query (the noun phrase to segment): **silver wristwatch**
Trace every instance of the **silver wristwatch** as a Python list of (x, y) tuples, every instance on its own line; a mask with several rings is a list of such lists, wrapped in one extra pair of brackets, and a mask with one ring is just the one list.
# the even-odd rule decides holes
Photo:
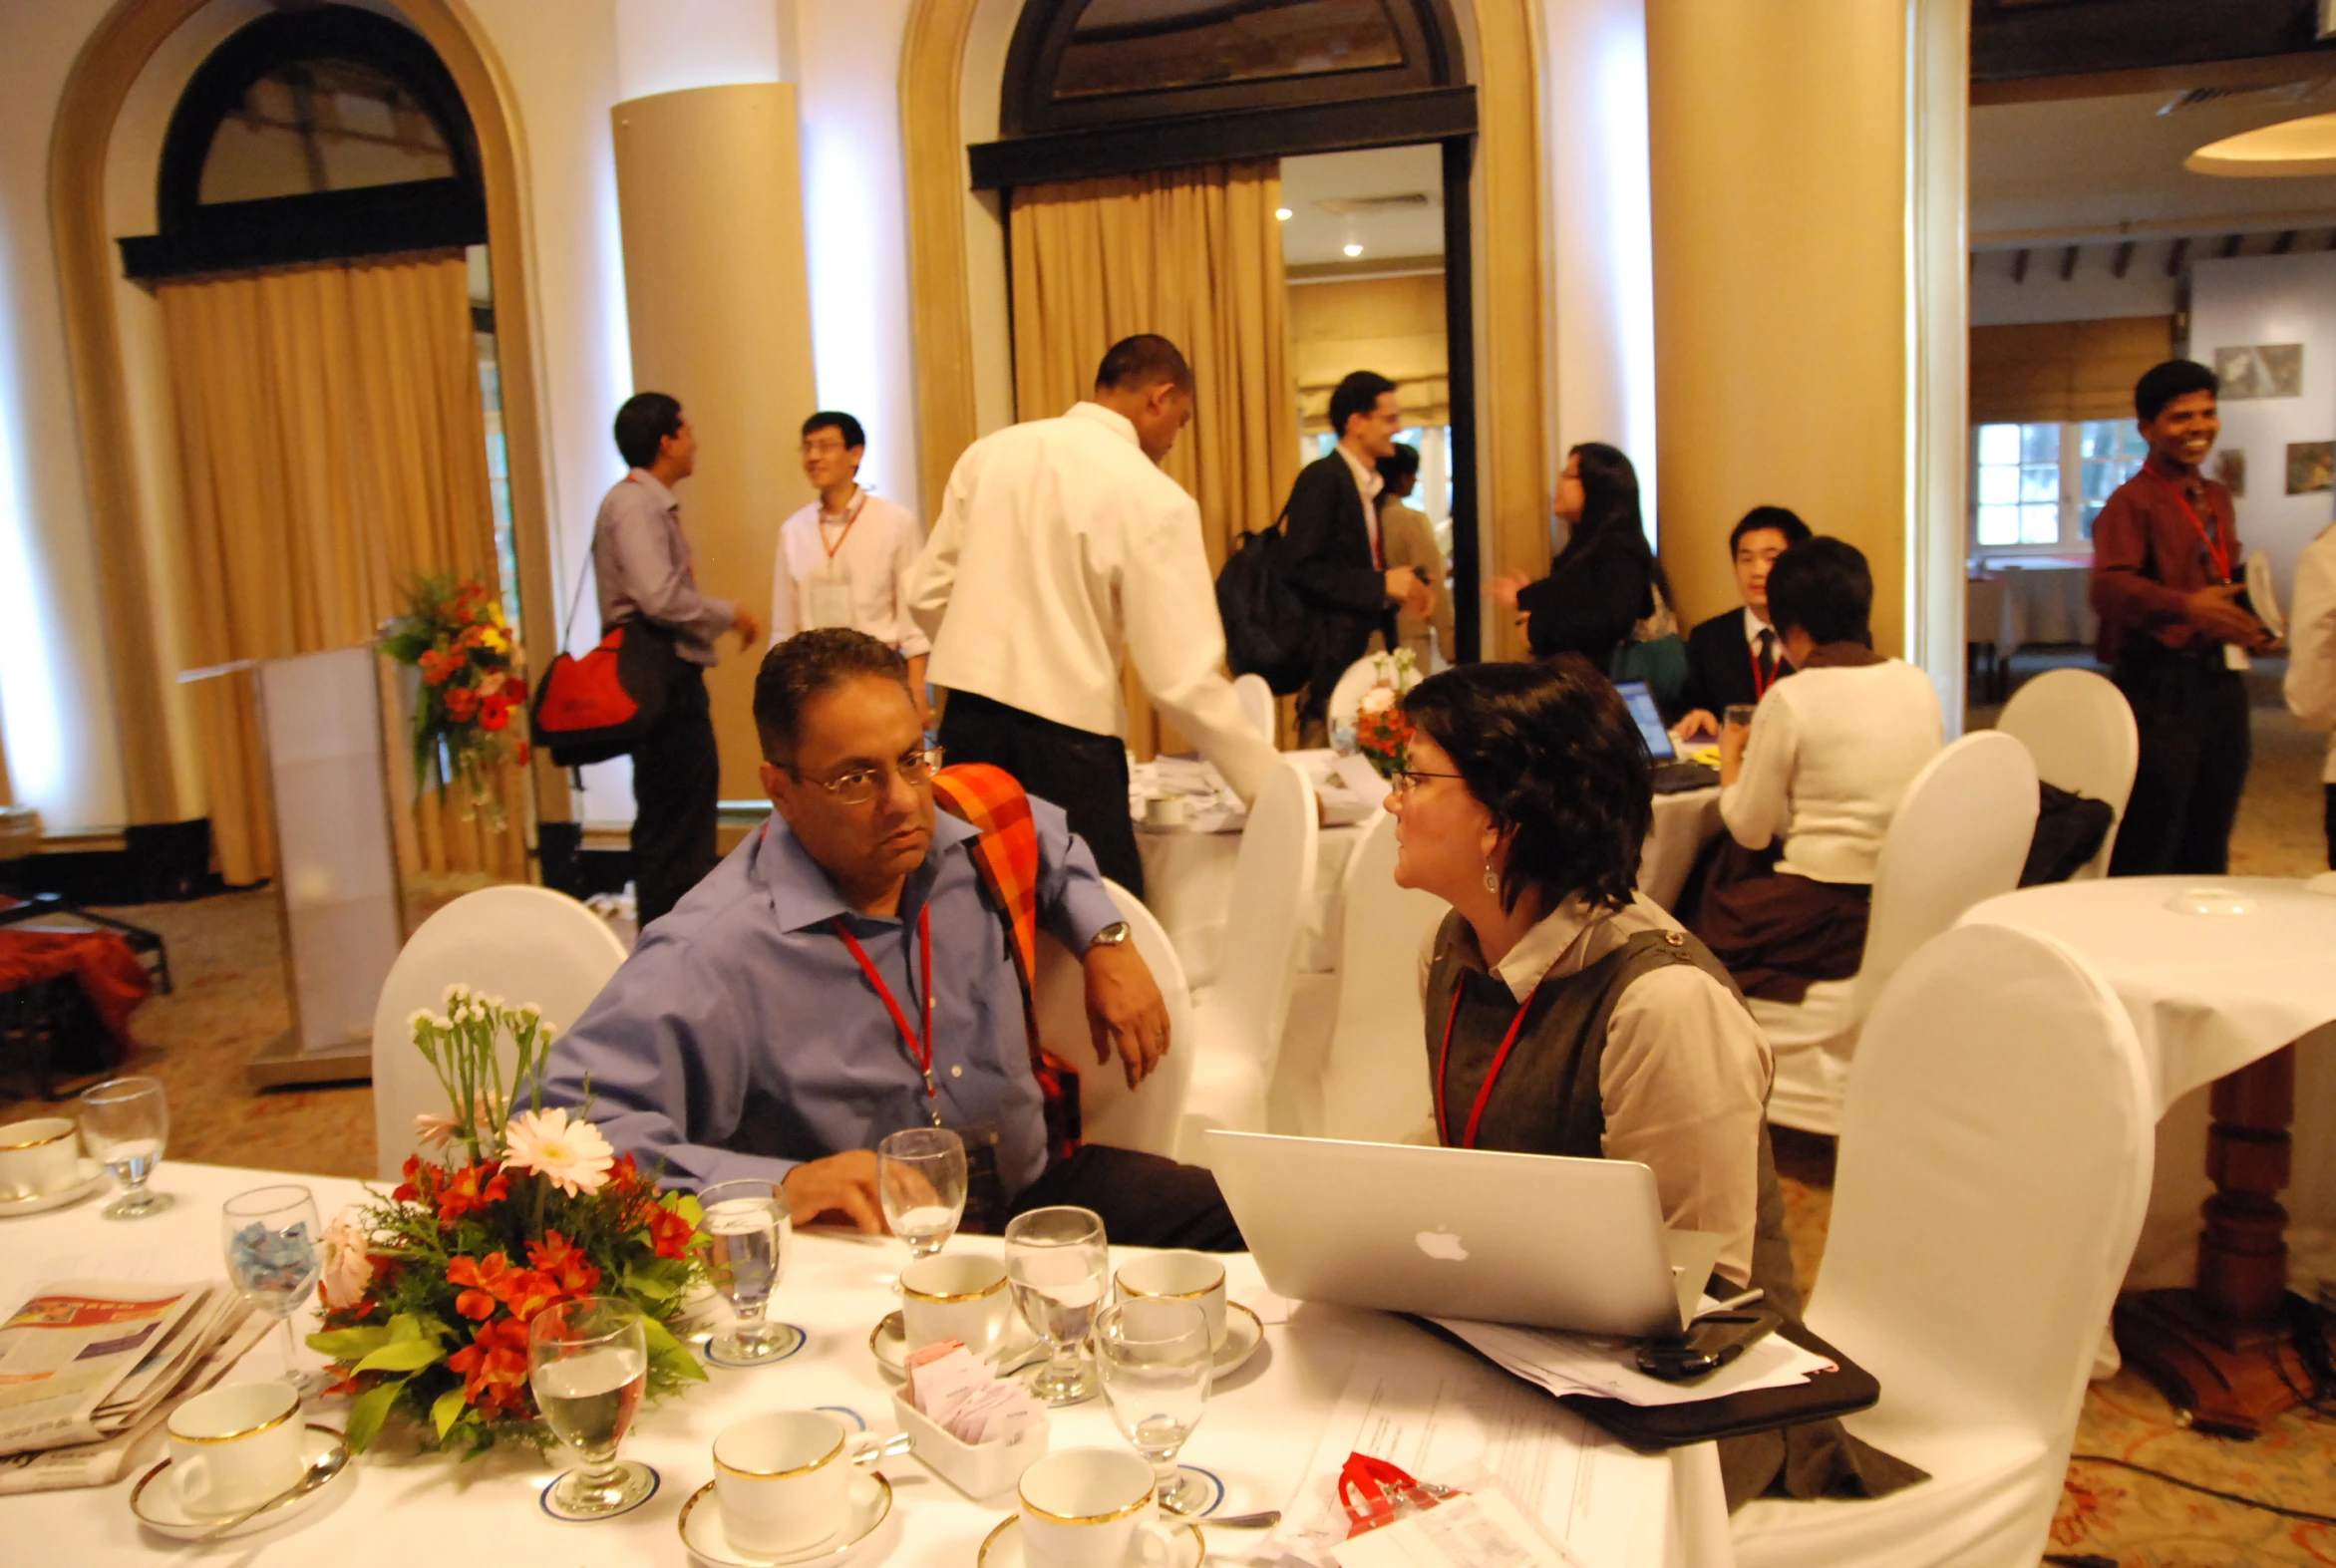
[(1132, 936), (1132, 927), (1125, 921), (1116, 921), (1098, 931), (1088, 945), (1088, 952), (1099, 948), (1121, 946), (1129, 942)]

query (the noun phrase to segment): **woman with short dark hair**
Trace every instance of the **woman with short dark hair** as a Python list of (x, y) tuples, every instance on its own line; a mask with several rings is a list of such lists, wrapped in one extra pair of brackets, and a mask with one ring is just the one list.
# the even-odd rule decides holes
[(1721, 815), (1734, 842), (1716, 860), (1697, 907), (1694, 929), (1748, 996), (1799, 1004), (1813, 982), (1848, 979), (1861, 965), (1874, 874), (1883, 838), (1908, 784), (1943, 745), (1943, 721), (1934, 688), (1921, 670), (1873, 652), (1868, 624), (1874, 586), (1863, 555), (1841, 539), (1820, 536), (1792, 546), (1778, 558), (1767, 581), (1770, 612), (1797, 675), (1768, 688), (1750, 726), (1723, 730)]

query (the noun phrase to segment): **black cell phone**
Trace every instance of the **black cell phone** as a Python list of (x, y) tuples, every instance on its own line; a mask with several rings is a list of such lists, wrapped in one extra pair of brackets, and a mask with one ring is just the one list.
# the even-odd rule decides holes
[(1783, 1319), (1773, 1311), (1755, 1308), (1732, 1312), (1712, 1313), (1697, 1320), (1680, 1335), (1652, 1337), (1640, 1343), (1636, 1362), (1643, 1373), (1665, 1381), (1691, 1382), (1717, 1371), (1778, 1328)]

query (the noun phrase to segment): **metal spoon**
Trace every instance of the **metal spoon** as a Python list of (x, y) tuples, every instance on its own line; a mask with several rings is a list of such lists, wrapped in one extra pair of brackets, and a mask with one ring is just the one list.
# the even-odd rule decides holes
[(302, 1476), (293, 1486), (261, 1503), (220, 1523), (196, 1538), (198, 1543), (217, 1540), (261, 1514), (273, 1510), (313, 1491), (330, 1481), (349, 1462), (350, 1454), (346, 1443), (335, 1443), (332, 1448), (313, 1459)]
[(1243, 1529), (1250, 1528), (1270, 1528), (1281, 1520), (1281, 1510), (1265, 1510), (1246, 1514), (1217, 1516), (1190, 1513), (1163, 1504), (1163, 1511), (1207, 1527)]

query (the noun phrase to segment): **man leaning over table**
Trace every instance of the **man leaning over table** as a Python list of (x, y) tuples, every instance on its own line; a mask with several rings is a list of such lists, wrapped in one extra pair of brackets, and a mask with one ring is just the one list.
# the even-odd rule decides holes
[[(832, 1215), (880, 1233), (875, 1146), (889, 1132), (939, 1122), (965, 1137), (976, 1205), (986, 1192), (1008, 1214), (1066, 1202), (1096, 1209), (1115, 1242), (1238, 1251), (1242, 1241), (1208, 1171), (1140, 1152), (1092, 1145), (1049, 1164), (1040, 1088), (1030, 1066), (1019, 979), (969, 853), (977, 830), (934, 806), (933, 769), (900, 654), (856, 630), (807, 631), (765, 655), (753, 703), (765, 759), (760, 780), (776, 810), (653, 930), (550, 1055), (545, 1098), (569, 1106), (584, 1103), (612, 1144), (685, 1188), (756, 1175), (781, 1182), (797, 1224)], [(1083, 843), (1054, 804), (1034, 797), (1040, 925), (1085, 961), (1087, 1002), (1101, 1064), (1115, 1048), (1133, 1085), (1170, 1048), (1166, 1007)]]

